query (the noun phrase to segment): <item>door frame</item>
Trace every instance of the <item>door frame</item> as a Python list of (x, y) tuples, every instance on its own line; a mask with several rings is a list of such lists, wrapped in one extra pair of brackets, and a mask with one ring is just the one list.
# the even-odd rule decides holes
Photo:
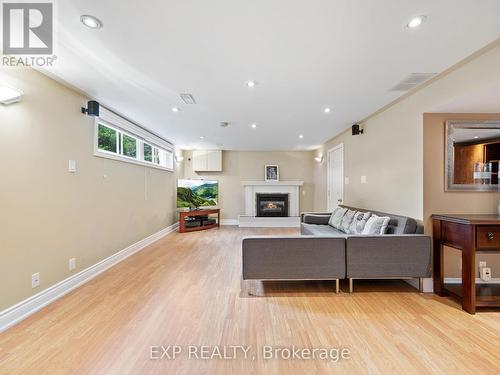
[(332, 176), (331, 175), (331, 154), (338, 149), (342, 149), (342, 172), (341, 193), (342, 204), (343, 203), (344, 197), (344, 143), (341, 143), (330, 149), (327, 152), (327, 205), (327, 209), (330, 213), (338, 205), (338, 201), (336, 204), (331, 204), (334, 203), (330, 200), (331, 180)]

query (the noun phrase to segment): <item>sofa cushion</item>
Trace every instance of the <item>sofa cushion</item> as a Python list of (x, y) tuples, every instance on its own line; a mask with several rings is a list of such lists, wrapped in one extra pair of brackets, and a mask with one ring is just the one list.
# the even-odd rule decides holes
[(304, 223), (313, 224), (322, 224), (324, 225), (329, 223), (330, 215), (318, 214), (305, 213), (302, 220)]
[(367, 221), (362, 233), (364, 235), (381, 235), (386, 233), (387, 229), (390, 219), (390, 217), (386, 216), (382, 216), (372, 215)]
[(356, 213), (356, 211), (352, 210), (348, 210), (345, 214), (342, 219), (341, 224), (339, 229), (343, 232), (347, 234), (349, 233), (349, 229), (350, 225), (351, 224)]
[(341, 222), (342, 224), (342, 219), (345, 214), (348, 210), (345, 208), (338, 207), (340, 208), (335, 209), (329, 221), (329, 225), (336, 229), (340, 230)]
[[(419, 233), (422, 231), (415, 219), (403, 216), (388, 213), (373, 211), (369, 211), (379, 216), (386, 216), (390, 217), (390, 219), (386, 233), (387, 234), (412, 234)], [(368, 210), (350, 207), (344, 206), (343, 207), (347, 208), (361, 212), (368, 212)]]
[(319, 225), (303, 223), (301, 225), (301, 235), (324, 236), (335, 237), (346, 238), (347, 236), (346, 234), (334, 228), (329, 225)]
[(364, 228), (366, 224), (366, 223), (373, 213), (369, 212), (358, 212), (360, 211), (356, 212), (349, 228), (349, 234), (358, 234), (356, 235), (362, 234)]

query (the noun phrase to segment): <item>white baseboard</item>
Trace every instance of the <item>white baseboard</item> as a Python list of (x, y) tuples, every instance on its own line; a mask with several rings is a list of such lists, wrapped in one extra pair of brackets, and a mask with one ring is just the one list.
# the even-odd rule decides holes
[(30, 297), (13, 306), (6, 309), (0, 312), (0, 333), (14, 325), (73, 290), (82, 285), (123, 260), (140, 251), (149, 245), (157, 241), (178, 228), (178, 222), (148, 237), (139, 241), (103, 260), (93, 265)]
[[(478, 284), (495, 284), (500, 283), (500, 278), (492, 278), (491, 281), (486, 282), (480, 279), (481, 278), (476, 278), (475, 283)], [(445, 278), (444, 281), (444, 283), (456, 284), (460, 284), (462, 283), (462, 279), (460, 278)]]
[(235, 226), (239, 225), (239, 220), (237, 219), (221, 219), (220, 225), (221, 224), (223, 226)]
[[(423, 292), (426, 293), (433, 293), (433, 278), (424, 278), (423, 283)], [(418, 289), (419, 287), (419, 283), (418, 279), (404, 279), (406, 282)]]

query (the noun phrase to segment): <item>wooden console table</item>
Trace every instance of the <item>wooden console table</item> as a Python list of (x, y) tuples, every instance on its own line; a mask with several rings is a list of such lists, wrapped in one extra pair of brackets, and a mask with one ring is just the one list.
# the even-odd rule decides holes
[[(434, 292), (441, 296), (451, 294), (461, 298), (462, 309), (472, 314), (476, 313), (476, 307), (500, 307), (500, 284), (476, 284), (476, 253), (486, 252), (491, 253), (500, 253), (500, 217), (496, 215), (433, 215), (433, 241), (434, 245), (433, 266)], [(462, 257), (462, 284), (448, 284), (444, 283), (443, 264), (443, 245), (460, 250)]]
[[(216, 227), (220, 227), (220, 209), (199, 209), (201, 210), (187, 211), (179, 212), (179, 232), (181, 233), (195, 231), (204, 230)], [(196, 226), (197, 227), (186, 227), (186, 217), (203, 216), (207, 216), (213, 214), (217, 214), (217, 222), (213, 224)]]

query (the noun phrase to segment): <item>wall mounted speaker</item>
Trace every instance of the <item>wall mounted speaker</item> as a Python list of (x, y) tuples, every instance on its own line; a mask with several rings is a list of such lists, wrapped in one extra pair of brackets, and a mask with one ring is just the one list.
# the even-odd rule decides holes
[(98, 102), (96, 101), (88, 101), (87, 108), (87, 109), (83, 107), (81, 109), (82, 113), (91, 116), (98, 117), (99, 115), (100, 106)]
[(359, 135), (364, 133), (363, 129), (360, 129), (360, 125), (359, 124), (355, 124), (353, 125), (352, 126), (352, 133), (353, 137), (355, 135)]

